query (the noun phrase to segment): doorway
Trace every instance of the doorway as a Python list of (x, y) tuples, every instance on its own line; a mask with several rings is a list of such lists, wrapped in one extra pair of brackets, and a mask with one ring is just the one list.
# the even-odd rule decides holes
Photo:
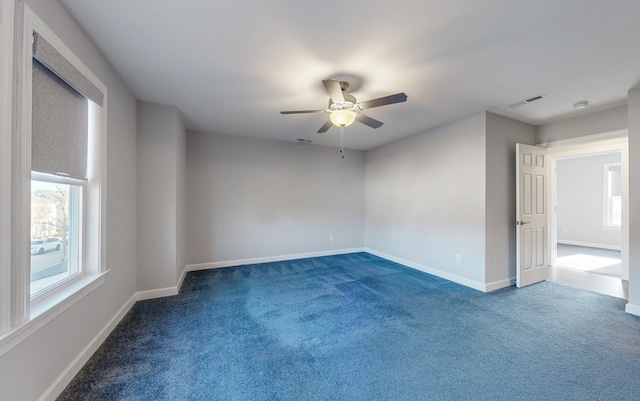
[(626, 299), (628, 295), (628, 191), (627, 137), (613, 140), (547, 149), (550, 160), (551, 209), (549, 239), (551, 247), (549, 280), (572, 286)]

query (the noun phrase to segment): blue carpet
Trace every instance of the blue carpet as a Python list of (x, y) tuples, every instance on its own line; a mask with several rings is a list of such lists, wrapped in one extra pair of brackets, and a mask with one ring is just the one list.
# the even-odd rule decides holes
[(640, 319), (624, 312), (625, 301), (546, 282), (522, 289), (509, 288), (487, 295), (364, 253), (346, 255), (295, 260), (189, 273), (179, 296), (138, 302), (62, 394), (58, 400), (464, 400), (640, 400)]

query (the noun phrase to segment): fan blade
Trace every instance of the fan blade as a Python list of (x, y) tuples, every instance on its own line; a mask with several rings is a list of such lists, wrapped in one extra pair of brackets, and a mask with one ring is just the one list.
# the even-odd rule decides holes
[(397, 103), (403, 102), (407, 100), (407, 95), (404, 93), (399, 93), (387, 96), (379, 98), (361, 102), (358, 105), (361, 110), (382, 106)]
[(327, 120), (327, 122), (316, 132), (319, 133), (323, 133), (329, 130), (333, 124), (332, 124), (331, 120)]
[(341, 87), (339, 82), (335, 80), (322, 80), (323, 83), (327, 92), (334, 103), (340, 103), (345, 101)]
[(279, 113), (284, 114), (297, 114), (312, 113), (316, 113), (325, 112), (325, 110), (300, 110), (298, 111), (282, 111)]
[(356, 119), (358, 121), (372, 128), (378, 128), (382, 126), (383, 124), (382, 122), (369, 117), (363, 114), (357, 114)]

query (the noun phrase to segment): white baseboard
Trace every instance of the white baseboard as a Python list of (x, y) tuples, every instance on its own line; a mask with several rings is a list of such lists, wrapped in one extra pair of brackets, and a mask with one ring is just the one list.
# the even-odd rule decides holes
[(177, 295), (181, 289), (185, 276), (188, 271), (186, 265), (183, 270), (176, 286), (150, 290), (140, 291), (137, 292), (136, 295), (138, 301), (158, 298)]
[(137, 298), (135, 293), (120, 309), (89, 343), (74, 359), (48, 388), (37, 401), (54, 401), (62, 392), (80, 370), (100, 346), (135, 303)]
[(508, 279), (491, 283), (483, 283), (479, 282), (422, 264), (397, 257), (369, 248), (365, 248), (365, 251), (374, 255), (403, 265), (433, 275), (440, 277), (453, 282), (484, 292), (489, 292), (512, 285), (512, 279)]
[(364, 252), (366, 248), (350, 248), (346, 249), (293, 254), (272, 256), (255, 258), (231, 260), (218, 262), (191, 264), (186, 266), (186, 271), (193, 271), (213, 269), (252, 264), (264, 263), (298, 259), (346, 254), (360, 252)]
[(516, 281), (516, 280), (515, 276), (511, 278), (484, 284), (485, 288), (484, 292), (492, 292), (500, 289), (509, 287), (515, 285)]
[(627, 303), (625, 307), (625, 311), (630, 314), (637, 315), (635, 316), (640, 316), (640, 305), (630, 304), (632, 303)]
[(136, 294), (136, 300), (139, 301), (158, 298), (177, 295), (179, 291), (177, 286), (169, 287), (158, 289), (139, 291)]
[(231, 260), (227, 261), (207, 263), (186, 265), (180, 277), (176, 286), (150, 290), (138, 291), (136, 294), (138, 302), (139, 301), (177, 295), (181, 288), (187, 272), (192, 271), (212, 269), (251, 264), (263, 263), (297, 259), (314, 257), (338, 255), (359, 252), (363, 252), (365, 248), (351, 248), (345, 249), (305, 253), (271, 256), (258, 258)]
[(595, 248), (614, 250), (621, 250), (621, 246), (604, 244), (591, 243), (579, 241), (563, 240), (558, 239), (556, 243), (561, 244), (579, 246)]
[(177, 284), (177, 292), (179, 293), (183, 284), (185, 278), (188, 271), (186, 267), (187, 266), (184, 266), (180, 277)]

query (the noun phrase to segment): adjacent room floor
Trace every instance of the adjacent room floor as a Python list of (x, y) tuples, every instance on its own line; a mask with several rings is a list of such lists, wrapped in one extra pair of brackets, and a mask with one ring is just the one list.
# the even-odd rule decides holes
[(574, 269), (586, 272), (620, 278), (622, 266), (621, 261), (621, 251), (563, 244), (557, 244), (557, 255), (556, 266)]
[(556, 266), (549, 270), (549, 280), (576, 288), (584, 289), (619, 298), (628, 299), (628, 282), (621, 280), (621, 258), (620, 251), (595, 248), (562, 244), (558, 244)]

